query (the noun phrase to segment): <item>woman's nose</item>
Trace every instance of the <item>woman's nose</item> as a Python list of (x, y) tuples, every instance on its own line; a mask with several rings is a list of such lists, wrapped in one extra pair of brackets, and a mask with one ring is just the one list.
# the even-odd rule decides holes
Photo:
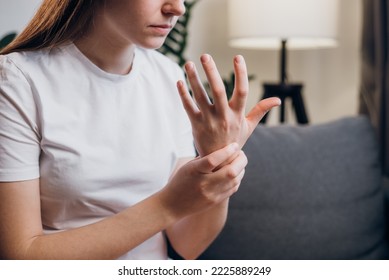
[(167, 0), (163, 7), (163, 13), (168, 14), (170, 14), (176, 16), (182, 16), (185, 12), (186, 10), (185, 5), (183, 0), (169, 0), (168, 2)]

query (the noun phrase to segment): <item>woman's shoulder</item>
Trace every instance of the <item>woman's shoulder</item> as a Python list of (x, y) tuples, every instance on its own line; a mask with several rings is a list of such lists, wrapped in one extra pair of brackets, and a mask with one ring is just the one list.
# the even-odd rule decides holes
[(70, 53), (65, 50), (68, 48), (65, 44), (60, 46), (36, 50), (18, 51), (7, 54), (0, 57), (0, 69), (1, 75), (25, 78), (29, 83), (33, 84), (50, 81), (53, 81), (60, 74), (68, 73), (73, 71), (66, 71), (66, 69), (71, 69), (74, 62)]
[(0, 56), (0, 67), (2, 72), (15, 68), (19, 69), (22, 73), (38, 71), (42, 69), (42, 66), (50, 64), (48, 63), (59, 51), (60, 53), (60, 48), (54, 48), (52, 49), (31, 50), (25, 51), (18, 51), (12, 52), (8, 54)]
[(7, 60), (16, 64), (23, 64), (34, 63), (47, 57), (49, 52), (51, 51), (47, 49), (44, 49), (40, 50), (36, 50), (18, 51), (12, 52), (8, 54), (4, 55), (2, 55), (2, 60)]
[(15, 52), (4, 55), (0, 55), (0, 78), (1, 76), (3, 82), (7, 80), (11, 77), (24, 76), (24, 71), (21, 70), (25, 67), (24, 66), (28, 60), (25, 56), (24, 53), (18, 52)]

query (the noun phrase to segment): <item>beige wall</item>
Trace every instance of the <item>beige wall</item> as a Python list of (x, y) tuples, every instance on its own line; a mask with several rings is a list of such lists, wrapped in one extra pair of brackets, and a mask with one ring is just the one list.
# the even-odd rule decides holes
[(8, 33), (13, 31), (20, 32), (27, 23), (41, 2), (41, 0), (0, 0), (0, 37), (1, 37)]
[[(289, 55), (289, 80), (298, 82), (303, 81), (305, 85), (304, 96), (309, 117), (313, 123), (318, 123), (357, 113), (359, 74), (360, 68), (359, 61), (361, 14), (361, 0), (340, 0), (339, 46), (335, 49), (327, 50), (293, 51)], [(190, 29), (189, 46), (186, 53), (187, 57), (193, 60), (198, 64), (198, 57), (203, 53), (209, 53), (213, 55), (223, 76), (227, 76), (232, 70), (232, 59), (234, 55), (239, 53), (244, 55), (248, 65), (249, 73), (255, 74), (256, 80), (251, 83), (250, 101), (248, 107), (253, 106), (262, 92), (261, 84), (265, 81), (278, 81), (278, 53), (274, 51), (258, 51), (252, 50), (248, 51), (233, 49), (228, 46), (227, 29), (227, 0), (201, 0), (194, 8)], [(19, 30), (26, 23), (41, 0), (0, 0), (0, 19), (1, 33), (12, 30)], [(270, 116), (271, 122), (277, 123), (278, 114), (274, 111)], [(290, 121), (294, 122), (294, 116), (289, 116)]]
[[(340, 4), (339, 34), (338, 47), (334, 49), (321, 50), (297, 51), (291, 51), (289, 55), (288, 72), (291, 81), (304, 82), (304, 96), (309, 118), (312, 123), (320, 123), (346, 116), (357, 114), (358, 100), (358, 91), (360, 68), (359, 60), (361, 17), (361, 0), (339, 0)], [(248, 107), (253, 106), (262, 93), (261, 84), (265, 81), (278, 82), (278, 52), (274, 51), (244, 50), (233, 49), (228, 46), (227, 29), (227, 0), (200, 0), (194, 8), (189, 30), (190, 34), (189, 45), (186, 54), (188, 58), (195, 61), (199, 67), (198, 58), (202, 53), (210, 53), (219, 65), (219, 69), (223, 76), (227, 76), (232, 70), (232, 57), (239, 53), (245, 56), (248, 65), (249, 73), (254, 74), (257, 79), (251, 83), (250, 101)], [(278, 112), (273, 112), (270, 117), (272, 123), (277, 123)], [(288, 117), (290, 122), (295, 122), (294, 115)]]

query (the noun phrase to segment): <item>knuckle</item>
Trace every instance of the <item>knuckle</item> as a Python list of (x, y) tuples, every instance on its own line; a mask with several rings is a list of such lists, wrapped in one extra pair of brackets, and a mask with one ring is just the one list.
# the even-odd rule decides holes
[(202, 192), (202, 198), (206, 205), (211, 205), (215, 203), (215, 198), (213, 194), (207, 190), (205, 189), (203, 189)]
[(239, 96), (240, 97), (244, 97), (248, 96), (248, 90), (244, 88), (236, 88), (235, 90), (235, 94)]
[(203, 198), (207, 198), (209, 196), (208, 193), (208, 187), (206, 183), (205, 182), (201, 182), (199, 186), (199, 192), (201, 197)]
[(193, 113), (193, 121), (202, 122), (203, 118), (203, 116), (200, 110), (199, 110)]
[(248, 159), (247, 156), (244, 151), (241, 150), (240, 153), (240, 158), (241, 156), (245, 164), (245, 167), (248, 163)]
[(212, 88), (212, 93), (214, 96), (215, 97), (222, 97), (226, 96), (226, 94), (225, 87), (222, 85), (213, 85)]
[(233, 187), (232, 192), (235, 193), (239, 190), (240, 184), (241, 183), (237, 184)]
[(209, 205), (213, 205), (217, 203), (218, 202), (215, 196), (212, 196), (210, 195), (206, 197), (206, 203)]
[(232, 184), (235, 186), (239, 185), (241, 181), (241, 179), (236, 177), (236, 179), (235, 177), (232, 181)]
[(238, 175), (235, 169), (231, 167), (229, 167), (226, 172), (227, 179), (228, 177), (231, 181), (232, 179), (234, 183), (235, 181), (238, 178), (236, 178)]
[(220, 130), (224, 133), (231, 134), (235, 134), (239, 132), (241, 128), (240, 122), (238, 122), (234, 120), (231, 120), (227, 115), (225, 116), (221, 116), (220, 119), (219, 123), (217, 125), (216, 129), (220, 131)]
[(230, 126), (231, 126), (229, 121), (227, 121), (229, 120), (224, 118), (222, 119), (221, 119), (219, 124), (218, 125), (218, 129), (222, 129), (224, 131), (228, 131), (230, 130)]
[(239, 189), (239, 184), (237, 184), (233, 186), (228, 192), (228, 196), (230, 197), (236, 193)]
[(206, 158), (206, 164), (209, 169), (212, 169), (217, 167), (216, 159), (213, 157), (210, 156)]

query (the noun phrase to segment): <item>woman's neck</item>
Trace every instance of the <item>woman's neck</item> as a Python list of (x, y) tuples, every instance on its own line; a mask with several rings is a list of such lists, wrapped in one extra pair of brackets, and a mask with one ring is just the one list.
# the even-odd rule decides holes
[(112, 38), (102, 35), (102, 32), (95, 32), (91, 31), (85, 36), (76, 40), (74, 42), (78, 49), (92, 62), (101, 69), (109, 73), (123, 75), (128, 74), (131, 70), (134, 57), (135, 44), (118, 44), (120, 43), (114, 44)]

